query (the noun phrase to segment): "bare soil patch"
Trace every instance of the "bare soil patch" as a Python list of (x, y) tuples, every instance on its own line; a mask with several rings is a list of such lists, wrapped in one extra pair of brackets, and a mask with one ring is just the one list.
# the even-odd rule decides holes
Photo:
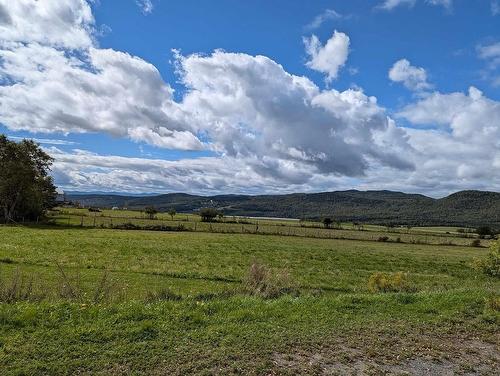
[(336, 338), (330, 345), (314, 348), (310, 347), (295, 349), (287, 353), (273, 353), (274, 370), (269, 374), (276, 375), (300, 374), (315, 375), (500, 375), (500, 368), (499, 333), (483, 338), (471, 336), (461, 333), (444, 335), (414, 334), (403, 336), (392, 336), (387, 333), (375, 336), (371, 335), (365, 336), (361, 332), (357, 336), (345, 338)]

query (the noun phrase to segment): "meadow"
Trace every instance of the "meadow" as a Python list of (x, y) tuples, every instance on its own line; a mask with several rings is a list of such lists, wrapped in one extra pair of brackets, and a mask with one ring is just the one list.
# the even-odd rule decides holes
[(486, 239), (478, 239), (473, 229), (454, 227), (390, 227), (370, 224), (348, 223), (334, 223), (328, 229), (320, 222), (305, 220), (268, 219), (241, 217), (224, 217), (213, 222), (202, 222), (199, 215), (182, 213), (171, 216), (167, 213), (157, 213), (152, 220), (143, 212), (128, 210), (102, 210), (98, 212), (90, 212), (86, 209), (62, 208), (50, 213), (50, 218), (55, 224), (75, 227), (123, 228), (128, 226), (147, 227), (165, 227), (172, 230), (198, 232), (231, 233), (291, 236), (316, 238), (394, 242), (412, 244), (426, 244), (456, 246), (481, 246), (488, 247), (491, 243)]
[[(81, 226), (82, 213), (57, 213), (56, 223), (60, 225), (0, 226), (0, 277), (3, 300), (0, 304), (0, 374), (254, 374), (258, 375), (295, 374), (401, 374), (405, 372), (412, 374), (499, 374), (499, 279), (484, 274), (472, 267), (474, 260), (484, 258), (489, 249), (468, 246), (454, 229), (401, 229), (399, 235), (452, 239), (457, 245), (411, 243), (327, 238), (316, 235), (315, 223), (259, 221), (259, 230), (266, 226), (312, 232), (301, 236), (223, 231), (200, 227), (195, 231), (131, 231), (96, 227), (86, 222)], [(269, 276), (283, 276), (270, 282), (287, 287), (270, 296), (249, 287), (256, 265), (266, 269)], [(387, 277), (403, 276), (404, 281), (388, 289), (374, 288), (373, 278), (378, 272)], [(393, 230), (380, 226), (359, 231), (344, 224), (344, 229), (323, 231), (381, 235)], [(137, 221), (150, 221), (130, 212), (102, 213)], [(182, 218), (179, 214), (173, 222), (196, 223), (196, 216)], [(170, 218), (162, 215), (156, 221), (168, 222)], [(232, 222), (218, 226), (242, 226)], [(83, 221), (94, 220), (89, 214)]]

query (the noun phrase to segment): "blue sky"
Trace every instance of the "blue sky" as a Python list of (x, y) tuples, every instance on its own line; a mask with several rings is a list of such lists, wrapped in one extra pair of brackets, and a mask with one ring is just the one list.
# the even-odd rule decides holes
[[(302, 38), (314, 33), (322, 40), (327, 40), (335, 29), (344, 32), (351, 38), (352, 48), (347, 66), (360, 70), (354, 77), (345, 71), (334, 84), (337, 89), (344, 89), (354, 84), (361, 86), (369, 93), (375, 94), (383, 105), (390, 108), (397, 107), (410, 94), (400, 86), (391, 84), (387, 77), (388, 68), (403, 56), (419, 66), (425, 67), (436, 86), (443, 91), (464, 91), (471, 85), (478, 85), (490, 97), (499, 99), (499, 89), (490, 87), (479, 75), (485, 64), (476, 56), (476, 45), (497, 40), (500, 32), (500, 17), (491, 16), (491, 1), (455, 1), (452, 9), (427, 5), (422, 1), (411, 8), (402, 6), (389, 12), (375, 9), (379, 1), (354, 0), (350, 1), (306, 1), (300, 0), (250, 1), (153, 1), (154, 7), (150, 14), (145, 15), (138, 11), (137, 5), (132, 1), (102, 1), (95, 9), (96, 23), (108, 25), (112, 31), (99, 38), (100, 47), (122, 50), (146, 59), (159, 69), (164, 79), (181, 92), (183, 86), (175, 85), (176, 77), (170, 62), (172, 58), (171, 49), (180, 49), (183, 54), (202, 53), (209, 54), (217, 47), (226, 51), (268, 56), (283, 65), (288, 72), (309, 77), (319, 85), (323, 85), (323, 76), (305, 67), (306, 56)], [(329, 9), (335, 10), (345, 18), (327, 20), (319, 27), (314, 29), (307, 27), (317, 16)]]
[[(439, 196), (461, 189), (500, 189), (500, 176), (491, 173), (500, 163), (496, 138), (500, 133), (500, 8), (497, 1), (436, 0), (316, 1), (283, 0), (263, 1), (128, 0), (87, 2), (83, 0), (51, 1), (35, 6), (30, 0), (22, 0), (19, 5), (0, 0), (1, 52), (0, 131), (16, 139), (29, 136), (39, 140), (56, 159), (54, 174), (57, 184), (69, 190), (155, 192), (183, 191), (197, 193), (254, 193), (350, 189), (393, 189)], [(307, 82), (290, 85), (288, 76), (307, 78)], [(307, 48), (313, 35), (317, 38), (316, 55)], [(58, 95), (66, 87), (74, 92)], [(32, 6), (32, 12), (23, 11), (23, 6)], [(281, 65), (282, 72), (268, 73)], [(287, 127), (300, 117), (302, 123)], [(331, 148), (323, 139), (331, 137)], [(237, 178), (228, 166), (237, 169)]]

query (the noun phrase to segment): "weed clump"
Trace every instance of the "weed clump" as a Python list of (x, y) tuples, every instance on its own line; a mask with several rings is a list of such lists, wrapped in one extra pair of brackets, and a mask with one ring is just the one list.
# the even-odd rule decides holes
[(57, 264), (59, 272), (58, 291), (58, 296), (63, 300), (98, 304), (103, 303), (107, 303), (124, 300), (123, 291), (118, 288), (118, 285), (115, 281), (111, 279), (109, 273), (105, 270), (96, 285), (89, 291), (85, 289), (81, 280), (79, 272), (74, 276), (68, 275), (64, 270), (61, 265)]
[(407, 273), (399, 272), (391, 274), (389, 273), (376, 272), (371, 275), (368, 281), (368, 287), (371, 292), (414, 292), (417, 290), (409, 282)]
[(494, 324), (496, 325), (500, 324), (500, 296), (496, 295), (497, 296), (492, 296), (485, 298), (483, 312), (482, 316), (482, 320), (490, 324)]
[(491, 296), (493, 297), (486, 298), (485, 301), (485, 309), (491, 311), (496, 312), (500, 312), (500, 296)]
[(34, 277), (25, 278), (17, 269), (10, 279), (0, 279), (0, 302), (7, 303), (12, 303), (22, 301), (41, 301), (45, 296), (45, 294), (35, 288)]
[(158, 291), (152, 292), (151, 291), (147, 293), (146, 298), (146, 302), (148, 303), (152, 303), (162, 301), (179, 301), (183, 298), (181, 296), (176, 294), (169, 289), (165, 288), (163, 288)]
[(258, 296), (268, 299), (276, 298), (287, 294), (294, 295), (298, 295), (298, 290), (289, 273), (285, 270), (273, 270), (258, 262), (253, 262), (249, 269), (244, 281), (244, 288), (245, 292), (251, 295)]
[(474, 268), (481, 271), (485, 274), (492, 277), (500, 278), (500, 240), (492, 244), (488, 253), (487, 257), (484, 259), (476, 259), (473, 263)]

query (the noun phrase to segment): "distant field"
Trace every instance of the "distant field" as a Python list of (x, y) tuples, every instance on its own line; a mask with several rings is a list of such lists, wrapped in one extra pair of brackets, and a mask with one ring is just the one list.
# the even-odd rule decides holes
[[(473, 370), (487, 374), (497, 374), (500, 314), (487, 304), (500, 292), (500, 281), (470, 268), (471, 261), (488, 253), (484, 248), (456, 247), (283, 236), (192, 232), (125, 231), (84, 227), (0, 227), (0, 275), (5, 284), (16, 274), (34, 278), (36, 287), (48, 294), (41, 302), (0, 303), (0, 369), (3, 374), (69, 374), (82, 373), (115, 374), (320, 374), (331, 370), (341, 374), (352, 367), (368, 368), (373, 374), (413, 369), (435, 369), (437, 374), (449, 367), (458, 373)], [(295, 287), (294, 294), (271, 299), (249, 296), (243, 289), (249, 266), (256, 260), (276, 271), (287, 271)], [(406, 272), (412, 291), (396, 293), (370, 292), (367, 281), (374, 272)], [(95, 303), (92, 298), (106, 270), (113, 286), (109, 300)], [(59, 293), (66, 281), (81, 288), (86, 294), (78, 299), (62, 298)], [(151, 303), (148, 296), (166, 289), (172, 295)]]
[[(186, 231), (226, 233), (243, 233), (337, 239), (397, 242), (417, 244), (452, 245), (469, 246), (476, 237), (474, 233), (458, 233), (459, 227), (396, 227), (388, 228), (383, 226), (347, 223), (334, 224), (331, 228), (326, 229), (321, 222), (303, 221), (297, 221), (235, 217), (226, 217), (214, 223), (201, 223), (199, 215), (187, 214), (177, 214), (173, 218), (166, 213), (158, 213), (154, 220), (149, 219), (146, 214), (137, 211), (123, 210), (103, 210), (97, 213), (89, 212), (85, 209), (62, 208), (50, 215), (57, 224), (69, 226), (96, 227), (112, 228), (130, 223), (139, 226), (167, 226), (181, 228)], [(479, 244), (485, 247), (489, 246), (489, 240), (481, 240)]]

